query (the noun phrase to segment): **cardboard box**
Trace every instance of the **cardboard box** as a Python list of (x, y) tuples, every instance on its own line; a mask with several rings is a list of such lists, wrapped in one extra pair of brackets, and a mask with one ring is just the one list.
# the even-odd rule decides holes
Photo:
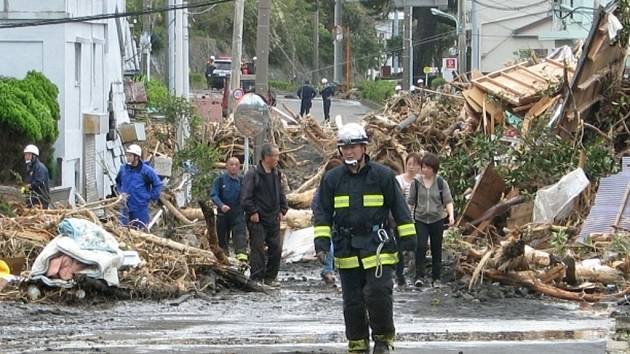
[(145, 128), (144, 123), (141, 122), (139, 123), (123, 124), (118, 127), (119, 134), (123, 143), (130, 143), (140, 141), (145, 141), (146, 139)]
[(165, 156), (155, 156), (153, 160), (153, 165), (155, 172), (156, 170), (157, 175), (164, 177), (171, 177), (172, 173), (172, 158)]

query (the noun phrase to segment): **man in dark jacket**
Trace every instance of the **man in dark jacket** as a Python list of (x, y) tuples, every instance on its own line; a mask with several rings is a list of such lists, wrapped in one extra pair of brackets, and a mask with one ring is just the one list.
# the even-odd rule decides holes
[(24, 191), (28, 196), (26, 200), (27, 207), (31, 208), (34, 206), (38, 206), (44, 209), (48, 208), (50, 201), (49, 178), (49, 173), (46, 167), (39, 159), (39, 150), (37, 146), (33, 145), (27, 145), (23, 151), (26, 164), (26, 176), (25, 181), (27, 184)]
[[(315, 249), (319, 260), (324, 261), (329, 250), (331, 237), (334, 247), (335, 264), (339, 270), (343, 295), (343, 306), (349, 353), (367, 353), (369, 349), (370, 328), (374, 343), (374, 354), (388, 353), (393, 343), (395, 332), (393, 317), (393, 270), (398, 261), (398, 243), (405, 252), (412, 252), (416, 245), (416, 232), (409, 210), (392, 171), (381, 164), (370, 161), (366, 153), (368, 138), (364, 129), (356, 123), (348, 123), (339, 130), (337, 142), (345, 164), (332, 170), (323, 177), (319, 191), (319, 206), (315, 213)], [(389, 230), (391, 226), (388, 221), (390, 212), (396, 222), (399, 237), (398, 241)]]
[(328, 79), (324, 78), (321, 80), (323, 87), (320, 93), (321, 97), (322, 95), (324, 114), (324, 123), (329, 125), (330, 121), (330, 116), (331, 100), (334, 95), (335, 89), (333, 85), (328, 85)]
[(219, 245), (225, 252), (229, 254), (229, 248), (230, 234), (232, 234), (236, 257), (240, 262), (247, 263), (248, 259), (247, 250), (247, 237), (245, 227), (245, 220), (243, 210), (240, 203), (240, 197), (241, 187), (243, 179), (240, 175), (240, 161), (235, 157), (230, 157), (227, 161), (227, 168), (226, 172), (215, 178), (210, 196), (212, 200), (219, 210), (217, 220), (217, 233), (219, 241)]
[(315, 90), (310, 85), (310, 81), (306, 80), (301, 88), (297, 92), (298, 97), (301, 99), (300, 116), (303, 117), (309, 114), (312, 106), (312, 100), (317, 94)]
[(142, 161), (142, 152), (140, 147), (135, 144), (131, 144), (128, 148), (126, 154), (127, 163), (121, 167), (116, 177), (116, 185), (118, 193), (127, 195), (126, 207), (123, 207), (120, 218), (121, 224), (129, 226), (136, 229), (146, 229), (149, 223), (149, 202), (159, 200), (162, 183), (155, 172), (152, 167)]
[[(282, 245), (280, 235), (280, 222), (288, 210), (288, 205), (282, 184), (281, 174), (277, 169), (280, 153), (278, 148), (270, 144), (264, 144), (261, 149), (262, 158), (257, 167), (249, 169), (244, 178), (241, 195), (241, 203), (246, 215), (250, 241), (250, 268), (252, 280), (261, 281), (270, 286), (278, 286), (279, 284), (276, 280), (281, 259)], [(265, 246), (267, 250), (265, 255)]]

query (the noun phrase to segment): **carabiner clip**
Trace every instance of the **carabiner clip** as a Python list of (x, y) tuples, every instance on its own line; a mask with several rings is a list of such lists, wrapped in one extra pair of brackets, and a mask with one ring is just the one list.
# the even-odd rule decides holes
[(381, 228), (381, 229), (378, 230), (377, 233), (378, 238), (381, 243), (385, 243), (389, 241), (389, 237), (386, 230)]

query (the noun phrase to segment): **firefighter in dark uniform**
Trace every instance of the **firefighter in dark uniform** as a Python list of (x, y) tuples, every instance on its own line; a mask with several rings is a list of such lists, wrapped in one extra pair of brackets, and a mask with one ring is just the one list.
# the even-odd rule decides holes
[[(370, 160), (366, 153), (368, 138), (366, 132), (358, 123), (348, 123), (338, 131), (337, 144), (345, 164), (328, 172), (324, 177), (320, 186), (320, 206), (315, 215), (315, 247), (319, 260), (324, 261), (329, 249), (331, 236), (335, 252), (335, 263), (339, 271), (343, 293), (343, 301), (346, 335), (349, 341), (348, 353), (369, 353), (370, 327), (374, 343), (374, 353), (389, 353), (395, 334), (393, 318), (393, 270), (398, 261), (398, 241), (402, 249), (411, 256), (416, 244), (416, 232), (409, 210), (393, 173), (389, 168)], [(388, 225), (390, 212), (397, 225), (400, 236), (397, 240), (388, 229), (396, 225)]]

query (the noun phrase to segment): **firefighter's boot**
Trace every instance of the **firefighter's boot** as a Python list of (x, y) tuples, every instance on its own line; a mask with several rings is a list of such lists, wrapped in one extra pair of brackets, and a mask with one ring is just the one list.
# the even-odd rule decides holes
[(348, 354), (369, 354), (369, 340), (365, 339), (360, 339), (362, 340), (350, 340), (348, 344)]

